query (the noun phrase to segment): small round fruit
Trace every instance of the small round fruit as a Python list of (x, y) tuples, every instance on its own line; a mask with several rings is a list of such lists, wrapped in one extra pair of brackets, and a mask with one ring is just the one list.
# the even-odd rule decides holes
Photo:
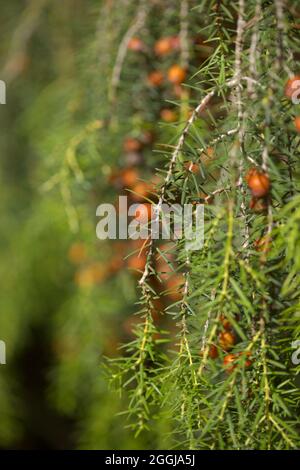
[(142, 144), (138, 139), (130, 137), (126, 137), (123, 144), (123, 148), (125, 152), (137, 152), (141, 151), (142, 148)]
[(219, 336), (219, 343), (221, 348), (225, 350), (229, 350), (230, 349), (234, 346), (235, 342), (235, 338), (234, 334), (229, 331), (223, 331), (225, 332), (221, 332)]
[(246, 352), (242, 352), (234, 354), (229, 354), (224, 357), (223, 364), (226, 369), (226, 372), (229, 373), (233, 372), (237, 365), (236, 363), (241, 356), (245, 356), (247, 357), (243, 364), (244, 367), (249, 367), (253, 364), (250, 358), (252, 354), (248, 351)]
[(270, 188), (270, 181), (269, 176), (265, 173), (256, 169), (257, 168), (254, 168), (250, 169), (246, 176), (246, 182), (254, 197), (258, 198), (266, 196), (269, 192)]
[(160, 116), (162, 120), (169, 123), (177, 121), (178, 117), (177, 118), (177, 113), (173, 110), (166, 108), (164, 109), (162, 109), (160, 113)]
[(198, 174), (200, 170), (199, 165), (196, 163), (189, 161), (184, 163), (184, 166), (186, 170), (192, 172), (194, 174)]
[(237, 358), (237, 355), (235, 354), (229, 354), (225, 356), (223, 360), (223, 364), (226, 369), (226, 372), (229, 373), (233, 372), (234, 368), (235, 370), (236, 365), (234, 364)]
[(300, 116), (297, 116), (294, 120), (294, 124), (297, 131), (300, 132)]
[(168, 71), (168, 80), (172, 83), (176, 85), (179, 85), (185, 80), (186, 76), (186, 70), (179, 65), (178, 64), (174, 64)]
[(128, 268), (129, 268), (136, 271), (140, 271), (144, 270), (146, 262), (146, 255), (144, 254), (138, 255), (140, 254), (136, 254), (128, 258), (127, 263)]
[(226, 317), (227, 316), (221, 315), (220, 320), (224, 329), (228, 331), (231, 330), (232, 326), (230, 322)]
[(294, 95), (296, 98), (298, 94), (299, 96), (300, 86), (300, 75), (295, 75), (295, 76), (289, 79), (286, 84), (285, 89), (285, 96), (290, 99), (292, 99)]
[(159, 39), (155, 44), (154, 47), (155, 54), (159, 56), (163, 56), (168, 54), (172, 51), (173, 47), (172, 38), (168, 37), (167, 37)]
[(127, 188), (128, 187), (129, 188), (133, 186), (136, 183), (139, 176), (139, 175), (138, 171), (134, 168), (127, 168), (123, 170), (121, 175), (122, 185)]
[(246, 367), (250, 367), (252, 364), (252, 360), (250, 359), (251, 357), (251, 352), (249, 351), (245, 352), (243, 352), (239, 353), (240, 356), (245, 355), (247, 358), (244, 363), (245, 368)]
[(212, 359), (216, 359), (218, 356), (218, 351), (217, 347), (213, 344), (211, 344), (209, 348), (208, 356)]
[(158, 71), (154, 71), (149, 74), (147, 79), (149, 84), (150, 85), (154, 87), (158, 87), (163, 83), (164, 79), (162, 72)]
[(145, 200), (145, 198), (149, 195), (150, 189), (149, 184), (143, 181), (139, 181), (131, 187), (132, 191), (131, 196), (133, 200), (138, 201)]
[(144, 44), (142, 40), (136, 37), (132, 37), (134, 38), (131, 38), (128, 44), (128, 49), (135, 52), (139, 52), (143, 50), (144, 48)]

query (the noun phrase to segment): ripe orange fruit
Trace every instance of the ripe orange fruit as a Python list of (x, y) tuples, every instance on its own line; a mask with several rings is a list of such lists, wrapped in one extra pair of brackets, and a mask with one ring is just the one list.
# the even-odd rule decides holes
[(132, 199), (136, 201), (144, 201), (147, 196), (149, 195), (150, 189), (149, 184), (143, 181), (138, 181), (137, 183), (133, 185), (131, 189), (132, 189), (133, 192), (131, 194)]
[(228, 373), (231, 373), (234, 369), (236, 366), (237, 365), (233, 365), (237, 358), (237, 355), (235, 354), (229, 354), (225, 356), (223, 360), (223, 364), (226, 369), (227, 374)]
[(138, 253), (128, 258), (127, 263), (128, 268), (138, 271), (143, 271), (145, 267), (146, 262), (146, 258), (147, 259), (145, 254), (141, 254), (139, 255)]
[(157, 87), (161, 85), (163, 83), (164, 79), (162, 72), (158, 71), (154, 71), (149, 74), (147, 79), (149, 84), (152, 86)]
[(297, 116), (294, 120), (294, 124), (297, 131), (300, 132), (300, 116)]
[(172, 50), (174, 46), (173, 46), (172, 42), (172, 38), (168, 37), (167, 37), (157, 40), (154, 46), (154, 50), (156, 55), (161, 56), (169, 54)]
[(87, 256), (85, 244), (78, 242), (77, 243), (73, 243), (69, 249), (68, 253), (68, 257), (70, 261), (74, 264), (79, 264), (84, 261), (85, 261)]
[(177, 118), (177, 113), (173, 110), (166, 108), (161, 110), (160, 115), (161, 119), (166, 122), (170, 122), (169, 123), (177, 121), (178, 117)]
[(122, 183), (124, 187), (128, 187), (129, 188), (133, 186), (136, 182), (139, 176), (139, 175), (138, 171), (134, 168), (127, 168), (122, 171), (121, 176)]
[(142, 147), (142, 144), (138, 139), (130, 137), (128, 137), (124, 140), (123, 147), (124, 151), (129, 153), (130, 152), (137, 152), (141, 151)]
[(298, 95), (299, 97), (300, 85), (300, 75), (295, 75), (295, 76), (289, 79), (286, 84), (285, 89), (285, 96), (290, 99), (295, 95), (296, 96)]
[(246, 176), (246, 180), (247, 184), (251, 191), (253, 196), (256, 197), (262, 197), (266, 196), (269, 192), (270, 188), (270, 181), (269, 176), (265, 173), (256, 169), (257, 168), (253, 168), (251, 169), (250, 169)]
[(196, 163), (192, 162), (188, 161), (190, 162), (185, 162), (184, 165), (185, 169), (193, 173), (194, 174), (198, 174), (200, 170), (199, 165)]
[(172, 83), (176, 85), (179, 85), (185, 80), (186, 76), (186, 70), (179, 65), (177, 64), (173, 64), (168, 71), (168, 80)]
[(221, 315), (220, 320), (224, 329), (227, 330), (231, 330), (232, 327), (230, 321), (223, 315)]
[(235, 342), (235, 338), (234, 334), (229, 331), (223, 331), (225, 332), (221, 332), (219, 336), (219, 343), (221, 348), (225, 350), (229, 350), (230, 349), (234, 346)]
[(248, 359), (245, 360), (244, 365), (245, 367), (249, 367), (252, 365), (252, 361), (249, 358), (251, 357), (251, 353), (249, 351), (245, 352), (242, 352), (234, 354), (229, 354), (224, 357), (223, 364), (225, 368), (226, 366), (226, 373), (230, 373), (236, 368), (236, 364), (234, 364), (238, 359), (241, 355), (246, 355)]
[(213, 344), (211, 344), (209, 349), (209, 353), (208, 354), (210, 358), (214, 359), (218, 357), (218, 351), (217, 347)]
[(133, 51), (138, 52), (142, 51), (144, 48), (144, 44), (142, 40), (136, 37), (132, 37), (134, 38), (131, 38), (128, 44), (128, 49)]
[(246, 355), (248, 359), (246, 359), (245, 364), (244, 362), (245, 367), (250, 367), (252, 364), (252, 360), (250, 359), (251, 355), (251, 353), (252, 352), (249, 351), (245, 352), (239, 353), (239, 355)]

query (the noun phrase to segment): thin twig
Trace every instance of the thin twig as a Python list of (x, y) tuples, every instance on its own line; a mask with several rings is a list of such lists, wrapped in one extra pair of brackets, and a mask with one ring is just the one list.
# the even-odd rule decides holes
[(111, 105), (115, 103), (117, 89), (119, 84), (122, 70), (128, 49), (128, 45), (133, 36), (144, 26), (147, 11), (146, 6), (145, 0), (140, 0), (140, 1), (136, 16), (132, 24), (126, 32), (121, 41), (118, 50), (115, 63), (113, 69), (110, 86), (109, 93), (109, 101)]
[(21, 16), (21, 20), (19, 24), (15, 29), (11, 42), (9, 53), (1, 74), (3, 79), (8, 83), (12, 82), (22, 71), (22, 66), (21, 64), (24, 60), (28, 44), (32, 36), (35, 32), (39, 25), (39, 20), (48, 0), (31, 0)]

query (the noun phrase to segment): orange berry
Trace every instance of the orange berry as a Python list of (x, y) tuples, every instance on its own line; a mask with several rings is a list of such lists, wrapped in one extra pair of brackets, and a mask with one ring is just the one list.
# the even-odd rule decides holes
[(133, 51), (138, 52), (142, 51), (144, 48), (144, 44), (142, 40), (136, 37), (132, 37), (134, 38), (131, 38), (128, 44), (128, 49)]
[(193, 162), (185, 162), (184, 165), (185, 169), (195, 174), (199, 173), (200, 169), (198, 164)]
[(152, 86), (157, 87), (161, 85), (163, 83), (164, 79), (162, 72), (158, 71), (154, 71), (149, 74), (147, 79), (149, 84)]
[(186, 70), (179, 65), (178, 64), (174, 64), (168, 71), (168, 80), (172, 83), (176, 85), (179, 85), (185, 80), (186, 76)]
[(174, 46), (173, 45), (172, 38), (168, 37), (167, 37), (157, 40), (154, 46), (154, 50), (156, 55), (161, 56), (169, 54), (172, 50)]
[(142, 143), (137, 139), (131, 137), (127, 137), (124, 141), (123, 146), (123, 148), (125, 152), (137, 152), (141, 151), (142, 147)]
[(226, 369), (226, 373), (230, 373), (236, 368), (236, 364), (234, 364), (238, 359), (241, 356), (246, 354), (247, 358), (244, 363), (244, 367), (249, 367), (252, 365), (252, 361), (249, 358), (251, 357), (251, 353), (248, 351), (246, 352), (242, 352), (235, 354), (229, 354), (224, 357), (223, 364)]
[(226, 369), (226, 372), (229, 373), (230, 373), (235, 369), (236, 365), (233, 365), (237, 358), (237, 355), (235, 354), (229, 354), (225, 356), (223, 360), (223, 364)]
[(290, 99), (295, 95), (297, 98), (297, 94), (299, 97), (300, 85), (300, 75), (295, 75), (295, 76), (289, 79), (286, 84), (285, 89), (285, 96)]
[(219, 343), (221, 348), (225, 350), (229, 350), (230, 349), (234, 346), (235, 342), (235, 338), (234, 334), (228, 331), (224, 331), (226, 332), (221, 332), (219, 336)]
[(232, 326), (229, 320), (223, 315), (221, 315), (220, 320), (224, 329), (226, 330), (230, 330), (232, 327)]
[(121, 176), (122, 183), (124, 187), (132, 187), (136, 182), (139, 176), (139, 175), (138, 171), (134, 168), (127, 168), (122, 171)]
[(246, 180), (247, 184), (251, 191), (253, 196), (256, 197), (262, 197), (266, 196), (269, 192), (270, 188), (270, 181), (269, 176), (265, 173), (256, 169), (257, 168), (253, 168), (247, 173), (246, 178)]
[(294, 120), (294, 124), (297, 131), (300, 132), (300, 116), (297, 116)]
[(131, 194), (132, 199), (136, 201), (144, 200), (148, 195), (150, 191), (149, 184), (143, 181), (139, 181), (131, 187), (133, 192)]
[(246, 355), (247, 357), (247, 358), (244, 364), (246, 368), (247, 367), (250, 367), (252, 364), (252, 360), (250, 359), (251, 357), (251, 352), (249, 351), (245, 352), (241, 352), (240, 355)]
[(160, 115), (161, 119), (166, 122), (170, 122), (169, 123), (177, 121), (178, 117), (177, 118), (177, 113), (173, 110), (166, 108), (161, 110)]
[(146, 261), (146, 256), (145, 254), (141, 254), (139, 255), (138, 253), (128, 258), (127, 263), (128, 268), (129, 268), (136, 271), (143, 271), (145, 267)]
[(208, 356), (213, 359), (214, 359), (218, 357), (218, 351), (217, 347), (213, 344), (211, 344), (209, 349)]

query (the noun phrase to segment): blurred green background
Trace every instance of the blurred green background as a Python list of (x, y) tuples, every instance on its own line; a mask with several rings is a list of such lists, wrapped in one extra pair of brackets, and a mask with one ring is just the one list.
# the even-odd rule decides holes
[[(86, 448), (92, 449), (155, 448), (167, 446), (168, 422), (158, 422), (148, 435), (134, 438), (126, 428), (126, 417), (117, 414), (124, 406), (123, 400), (108, 388), (101, 369), (101, 356), (117, 356), (119, 344), (131, 338), (131, 318), (136, 309), (136, 276), (123, 259), (128, 249), (124, 244), (101, 242), (96, 238), (96, 206), (105, 201), (115, 201), (126, 182), (121, 181), (128, 167), (133, 168), (145, 179), (151, 178), (160, 158), (153, 150), (153, 139), (167, 141), (172, 138), (172, 128), (156, 125), (163, 100), (174, 97), (167, 89), (149, 88), (146, 77), (156, 65), (166, 69), (177, 58), (172, 55), (154, 65), (148, 56), (130, 51), (127, 56), (118, 90), (117, 101), (110, 101), (112, 72), (120, 42), (136, 16), (137, 2), (125, 0), (66, 0), (62, 2), (46, 0), (1, 0), (1, 78), (7, 85), (7, 104), (0, 106), (1, 147), (1, 235), (0, 246), (1, 262), (0, 339), (6, 342), (6, 365), (0, 365), (0, 447), (47, 449)], [(145, 47), (151, 47), (163, 31), (167, 34), (178, 34), (178, 1), (152, 2), (157, 14), (150, 17), (142, 32)], [(124, 137), (142, 141), (142, 150), (124, 153)], [(138, 267), (133, 260), (131, 267)]]

